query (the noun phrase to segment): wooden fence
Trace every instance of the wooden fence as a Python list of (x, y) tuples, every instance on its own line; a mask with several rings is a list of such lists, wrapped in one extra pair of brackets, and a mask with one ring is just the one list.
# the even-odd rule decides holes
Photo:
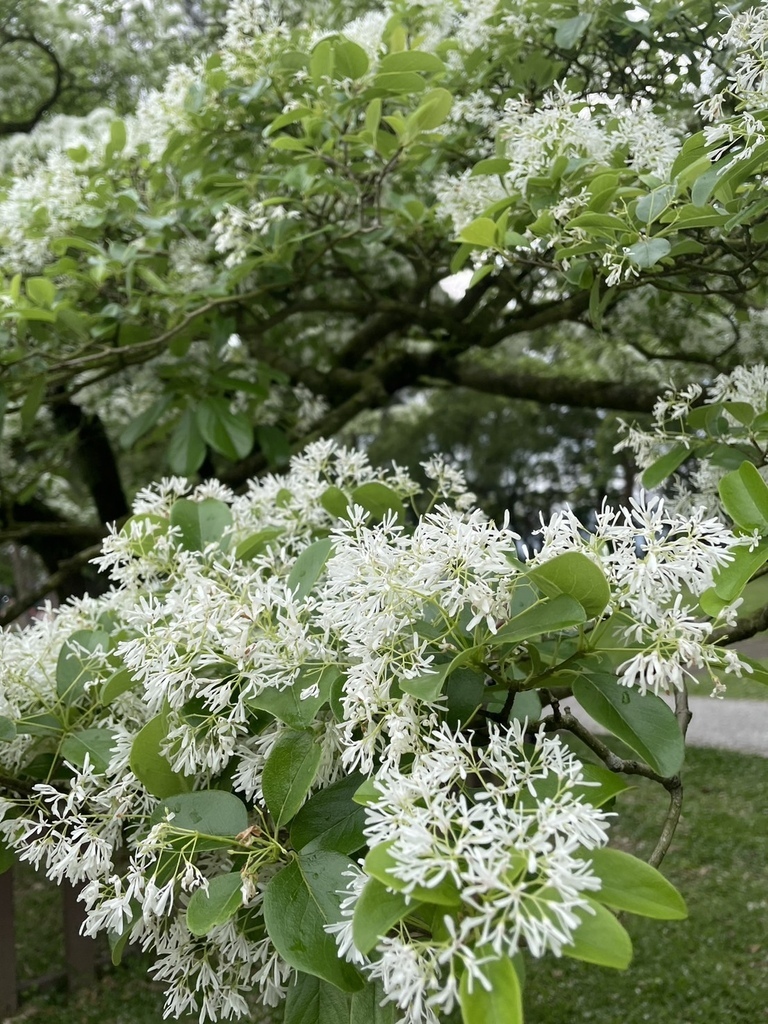
[[(27, 990), (52, 988), (65, 985), (72, 991), (90, 984), (94, 980), (100, 947), (94, 940), (80, 935), (80, 927), (84, 919), (83, 907), (77, 900), (77, 889), (68, 884), (62, 885), (63, 915), (63, 926), (61, 939), (64, 955), (64, 969), (20, 982), (18, 972), (17, 932), (14, 905), (14, 892), (13, 869), (0, 874), (0, 1019), (10, 1016), (18, 1009), (20, 996)], [(58, 892), (53, 890), (50, 897), (59, 899)]]

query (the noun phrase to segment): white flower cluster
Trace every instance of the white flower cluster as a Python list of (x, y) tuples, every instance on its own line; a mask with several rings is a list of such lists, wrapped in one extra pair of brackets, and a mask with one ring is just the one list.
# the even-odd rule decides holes
[[(703, 432), (685, 427), (684, 420), (702, 396), (704, 405), (735, 402), (750, 405), (758, 416), (765, 411), (768, 392), (768, 366), (758, 363), (752, 366), (738, 366), (731, 373), (718, 375), (705, 390), (695, 383), (681, 388), (669, 387), (656, 402), (654, 409), (654, 425), (648, 430), (621, 422), (623, 437), (614, 450), (629, 449), (641, 469), (646, 469), (668, 452), (673, 444), (680, 444), (694, 450), (697, 441), (703, 438)], [(716, 514), (723, 511), (717, 487), (730, 467), (715, 464), (709, 459), (696, 459), (689, 468), (685, 481), (674, 481), (671, 508), (681, 516), (687, 516), (703, 506)], [(727, 426), (743, 431), (743, 427), (726, 408), (719, 411)], [(768, 470), (764, 467), (757, 468), (768, 481)], [(718, 437), (720, 443), (726, 443), (727, 437)], [(762, 440), (756, 437), (755, 442), (760, 445)]]
[[(390, 848), (397, 885), (408, 893), (450, 884), (462, 909), (446, 919), (444, 940), (426, 942), (402, 923), (367, 968), (412, 1022), (428, 1022), (454, 1002), (459, 968), (483, 985), (483, 958), (526, 947), (537, 956), (567, 946), (589, 891), (598, 885), (578, 852), (605, 843), (605, 818), (586, 801), (579, 764), (558, 741), (538, 735), (533, 753), (525, 753), (523, 727), (489, 724), (473, 708), (458, 727), (445, 725), (450, 696), (430, 687), (460, 659), (481, 689), (487, 676), (511, 679), (526, 651), (502, 636), (528, 578), (517, 559), (517, 535), (473, 509), (462, 475), (439, 457), (424, 466), (433, 488), (424, 496), (402, 470), (374, 470), (364, 454), (324, 441), (311, 445), (282, 476), (266, 476), (237, 496), (215, 481), (190, 489), (186, 480), (172, 477), (139, 492), (129, 524), (106, 539), (99, 565), (110, 571), (116, 587), (104, 597), (76, 602), (46, 614), (28, 630), (0, 634), (0, 716), (54, 725), (66, 701), (75, 726), (61, 725), (71, 784), (40, 783), (17, 817), (11, 800), (0, 803), (0, 834), (21, 855), (57, 879), (83, 880), (88, 932), (122, 929), (159, 956), (155, 974), (168, 985), (168, 1013), (197, 1009), (203, 1019), (245, 1014), (244, 993), (255, 987), (268, 1004), (283, 998), (292, 974), (269, 940), (261, 909), (264, 886), (288, 859), (283, 831), (271, 823), (264, 767), (280, 743), (291, 742), (293, 714), (317, 751), (317, 769), (303, 800), (357, 769), (375, 778), (379, 795), (368, 810), (367, 843)], [(568, 513), (560, 513), (543, 531), (544, 546), (534, 566), (568, 551), (583, 551), (601, 566), (611, 590), (610, 617), (596, 620), (582, 641), (616, 625), (614, 646), (633, 655), (620, 669), (621, 682), (646, 690), (678, 686), (692, 666), (727, 666), (728, 655), (706, 643), (709, 627), (693, 619), (678, 597), (683, 588), (697, 595), (727, 558), (732, 534), (711, 519), (669, 516), (658, 503), (602, 512), (591, 535)], [(193, 836), (159, 810), (144, 784), (136, 744), (146, 728), (182, 791), (209, 791), (225, 777), (250, 805), (255, 825), (222, 848), (197, 850)], [(239, 915), (198, 937), (187, 928), (184, 913), (195, 892), (220, 874), (242, 870), (244, 902)], [(0, 747), (0, 770), (11, 778), (34, 756), (38, 733), (24, 730)], [(83, 669), (71, 676), (61, 655), (64, 644)], [(76, 736), (90, 729), (85, 761)], [(118, 868), (115, 854), (125, 845), (127, 868)], [(415, 526), (406, 520), (421, 502)]]
[(224, 265), (230, 268), (242, 263), (255, 246), (264, 245), (257, 240), (267, 234), (271, 226), (299, 216), (299, 210), (287, 210), (283, 205), (254, 200), (248, 206), (246, 210), (227, 203), (217, 215), (210, 231), (215, 251), (225, 255)]
[[(508, 730), (491, 724), (484, 738), (452, 732), (445, 724), (434, 732), (408, 769), (382, 772), (375, 783), (379, 795), (366, 807), (366, 834), (372, 851), (384, 844), (392, 864), (387, 870), (396, 888), (407, 894), (446, 886), (456, 894), (457, 910), (444, 916), (444, 941), (426, 940), (404, 921), (378, 945), (373, 959), (362, 958), (368, 973), (382, 981), (386, 997), (403, 1011), (405, 1024), (435, 1024), (435, 1009), (450, 1013), (457, 999), (458, 979), (465, 970), (476, 985), (484, 985), (483, 963), (504, 955), (513, 956), (523, 945), (536, 958), (549, 950), (559, 956), (580, 923), (575, 911), (587, 907), (584, 895), (601, 887), (583, 853), (607, 843), (607, 815), (584, 800), (582, 765), (557, 739), (537, 733), (534, 748), (526, 747), (524, 725), (515, 721)], [(332, 927), (349, 958), (356, 959), (347, 923)], [(361, 889), (361, 878), (352, 878), (344, 913), (351, 917)]]
[(498, 139), (503, 143), (503, 155), (509, 160), (510, 168), (499, 176), (470, 178), (468, 173), (445, 180), (437, 193), (442, 213), (451, 217), (458, 230), (480, 214), (493, 202), (518, 193), (525, 195), (529, 179), (548, 176), (555, 161), (560, 157), (585, 162), (595, 167), (612, 165), (617, 153), (622, 153), (626, 164), (638, 173), (649, 173), (665, 181), (680, 147), (679, 140), (661, 118), (646, 106), (623, 106), (609, 103), (589, 104), (562, 85), (558, 85), (545, 96), (541, 107), (533, 108), (524, 97), (507, 100), (494, 125)]
[(614, 509), (606, 505), (596, 514), (594, 527), (588, 532), (569, 509), (555, 514), (539, 532), (543, 539), (543, 548), (533, 561), (537, 564), (545, 563), (557, 554), (576, 549), (588, 554), (603, 569), (611, 589), (611, 607), (618, 621), (628, 612), (628, 622), (616, 645), (636, 653), (618, 666), (619, 683), (655, 693), (683, 690), (687, 680), (698, 682), (694, 672), (706, 670), (718, 685), (720, 673), (740, 676), (746, 668), (735, 653), (709, 641), (714, 625), (699, 618), (693, 609), (684, 603), (683, 593), (693, 601), (713, 585), (714, 572), (732, 560), (731, 549), (740, 542), (718, 518), (707, 517), (704, 508), (692, 509), (687, 515), (666, 511), (663, 499), (642, 496), (640, 500), (630, 499), (630, 508)]
[(724, 89), (716, 93), (701, 103), (702, 112), (714, 121), (721, 116), (725, 99), (730, 95), (744, 108), (755, 111), (763, 110), (768, 103), (768, 12), (763, 3), (741, 11), (724, 8), (723, 14), (730, 19), (729, 25), (720, 38), (721, 47), (731, 51), (731, 61), (727, 83)]

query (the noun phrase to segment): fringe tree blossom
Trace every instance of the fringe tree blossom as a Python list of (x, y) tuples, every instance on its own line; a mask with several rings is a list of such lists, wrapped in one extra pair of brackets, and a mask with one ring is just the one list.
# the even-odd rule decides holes
[[(426, 747), (406, 770), (386, 770), (376, 776), (377, 797), (366, 806), (366, 834), (373, 856), (379, 847), (385, 848), (390, 865), (387, 872), (405, 895), (442, 886), (456, 892), (458, 907), (445, 915), (445, 939), (426, 942), (404, 925), (382, 942), (366, 965), (367, 973), (382, 981), (387, 1000), (394, 1002), (412, 1024), (437, 1021), (434, 1008), (450, 1013), (457, 996), (457, 979), (466, 970), (478, 985), (488, 985), (482, 972), (485, 959), (514, 954), (522, 944), (537, 958), (549, 950), (559, 955), (580, 921), (576, 911), (588, 908), (584, 895), (599, 889), (600, 883), (581, 853), (607, 843), (607, 816), (584, 800), (582, 766), (558, 739), (537, 733), (533, 750), (526, 746), (523, 726), (517, 721), (507, 730), (491, 724), (486, 737), (455, 733), (444, 724), (430, 735)], [(344, 912), (349, 918), (362, 891), (360, 875), (352, 877)], [(354, 960), (358, 955), (349, 944), (348, 925), (331, 927), (347, 956)]]
[[(680, 388), (669, 387), (656, 403), (653, 416), (655, 424), (649, 429), (642, 429), (622, 421), (620, 428), (624, 436), (614, 450), (631, 450), (640, 470), (647, 470), (671, 451), (674, 446), (680, 446), (681, 458), (690, 453), (686, 476), (675, 480), (669, 505), (679, 516), (700, 515), (700, 508), (722, 513), (723, 508), (718, 488), (723, 478), (733, 467), (733, 461), (715, 460), (695, 457), (712, 440), (705, 420), (690, 427), (688, 420), (698, 406), (712, 406), (712, 424), (719, 420), (723, 426), (716, 426), (716, 439), (723, 445), (734, 445), (734, 458), (739, 459), (745, 452), (741, 445), (751, 446), (757, 456), (764, 448), (766, 439), (756, 417), (765, 411), (768, 388), (768, 367), (758, 364), (750, 367), (740, 366), (729, 373), (716, 376), (705, 391), (700, 385), (690, 385)], [(751, 408), (754, 419), (743, 423), (747, 407)], [(768, 468), (758, 464), (758, 471), (768, 481)], [(740, 409), (742, 422), (735, 416), (732, 409)], [(736, 403), (729, 410), (728, 403)]]
[[(351, 886), (318, 923), (320, 939), (328, 925), (345, 956), (361, 965), (348, 927), (362, 884), (349, 854), (367, 847), (392, 865), (384, 883), (414, 902), (449, 887), (448, 909), (431, 937), (415, 931), (405, 916), (366, 953), (362, 968), (414, 1024), (433, 1021), (453, 1006), (459, 985), (487, 985), (487, 965), (524, 947), (534, 955), (566, 953), (601, 883), (586, 853), (605, 845), (607, 817), (593, 804), (583, 768), (560, 740), (537, 732), (529, 750), (525, 725), (505, 720), (515, 694), (576, 657), (613, 658), (617, 683), (655, 692), (681, 686), (693, 669), (739, 673), (739, 660), (711, 643), (711, 627), (691, 606), (730, 557), (734, 535), (701, 512), (686, 518), (666, 511), (662, 501), (634, 501), (628, 509), (602, 509), (589, 533), (569, 511), (542, 527), (543, 550), (526, 566), (517, 560), (517, 534), (474, 509), (463, 476), (441, 457), (425, 465), (431, 489), (424, 495), (402, 469), (375, 470), (362, 453), (320, 440), (291, 462), (288, 472), (251, 482), (240, 496), (214, 480), (193, 488), (176, 476), (138, 492), (132, 519), (105, 539), (98, 564), (113, 577), (110, 593), (47, 610), (25, 631), (0, 633), (1, 775), (11, 778), (46, 750), (52, 767), (25, 795), (0, 801), (0, 838), (54, 880), (82, 881), (87, 933), (118, 932), (156, 953), (155, 976), (167, 985), (167, 1014), (197, 1012), (202, 1020), (244, 1015), (251, 989), (272, 1006), (304, 970), (280, 937), (284, 911), (269, 910), (301, 865), (308, 880), (321, 853), (338, 891), (353, 870)], [(328, 855), (301, 840), (302, 814), (355, 781), (358, 771), (375, 787), (355, 844)], [(537, 590), (536, 575), (566, 555), (594, 563), (606, 604), (586, 611), (574, 598)]]

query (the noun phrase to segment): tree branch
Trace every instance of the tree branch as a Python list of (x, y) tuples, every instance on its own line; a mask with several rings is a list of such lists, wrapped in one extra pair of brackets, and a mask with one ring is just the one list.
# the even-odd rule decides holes
[(736, 625), (731, 627), (725, 626), (713, 632), (712, 641), (722, 646), (727, 646), (752, 637), (768, 629), (768, 603), (749, 615), (737, 619)]
[(46, 44), (33, 35), (17, 35), (2, 29), (0, 36), (0, 49), (7, 45), (15, 43), (28, 43), (40, 50), (50, 61), (53, 67), (53, 81), (50, 95), (37, 108), (29, 117), (23, 120), (0, 122), (0, 135), (30, 132), (53, 106), (59, 98), (63, 89), (64, 71), (54, 51)]
[(49, 593), (63, 587), (70, 578), (78, 574), (80, 569), (101, 551), (101, 545), (97, 544), (60, 563), (58, 570), (50, 575), (31, 591), (15, 598), (0, 614), (0, 628), (5, 626), (19, 618), (26, 611), (34, 606)]

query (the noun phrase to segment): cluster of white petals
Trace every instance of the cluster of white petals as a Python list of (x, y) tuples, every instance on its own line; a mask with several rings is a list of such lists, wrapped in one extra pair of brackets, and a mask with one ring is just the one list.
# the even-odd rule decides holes
[[(579, 764), (558, 740), (538, 734), (531, 752), (520, 724), (497, 726), (481, 712), (489, 680), (522, 679), (531, 670), (528, 647), (504, 640), (504, 623), (545, 606), (549, 596), (532, 592), (527, 569), (578, 551), (601, 567), (611, 597), (589, 630), (559, 630), (564, 645), (597, 643), (607, 628), (625, 657), (616, 680), (644, 691), (679, 687), (692, 670), (739, 671), (738, 658), (711, 644), (710, 627), (681, 602), (680, 591), (699, 595), (729, 558), (734, 535), (701, 512), (682, 518), (653, 501), (600, 511), (590, 532), (569, 512), (558, 513), (542, 530), (543, 548), (526, 568), (518, 559), (518, 535), (474, 508), (462, 474), (438, 456), (423, 466), (432, 485), (424, 495), (402, 469), (378, 470), (358, 451), (320, 440), (293, 459), (287, 472), (252, 481), (241, 496), (214, 480), (195, 486), (173, 476), (138, 492), (133, 518), (106, 538), (98, 563), (114, 580), (107, 595), (46, 610), (28, 629), (0, 634), (0, 717), (26, 724), (0, 745), (1, 771), (12, 777), (31, 760), (46, 729), (61, 730), (70, 783), (41, 782), (19, 810), (11, 800), (0, 803), (0, 837), (53, 879), (82, 882), (88, 933), (121, 930), (159, 956), (155, 974), (167, 984), (169, 1014), (196, 1010), (204, 1020), (244, 1014), (250, 988), (271, 1005), (283, 998), (293, 974), (270, 941), (261, 910), (263, 889), (286, 856), (266, 798), (265, 764), (296, 733), (311, 741), (317, 764), (303, 801), (358, 771), (375, 779), (379, 794), (368, 809), (367, 844), (389, 846), (398, 885), (408, 893), (453, 885), (462, 908), (438, 944), (409, 934), (405, 925), (383, 939), (370, 970), (413, 1024), (453, 1005), (459, 969), (483, 985), (483, 958), (511, 954), (522, 945), (536, 955), (566, 947), (596, 882), (580, 852), (605, 843), (605, 817), (590, 804)], [(194, 840), (148, 791), (140, 754), (150, 737), (176, 792), (215, 790), (222, 777), (257, 824), (234, 849), (197, 849)], [(186, 927), (184, 913), (195, 892), (233, 865), (242, 863), (243, 929), (234, 918), (198, 937)], [(454, 700), (467, 685), (475, 695), (457, 723)], [(339, 922), (340, 949), (355, 957), (347, 925)], [(359, 878), (347, 894), (347, 910), (353, 910)], [(65, 704), (76, 725), (58, 724)]]
[[(445, 941), (425, 943), (403, 923), (398, 934), (385, 938), (365, 968), (372, 976), (381, 979), (388, 1000), (396, 1003), (410, 1024), (436, 1021), (435, 1009), (450, 1011), (457, 996), (457, 979), (466, 970), (478, 985), (484, 984), (483, 960), (514, 955), (523, 944), (537, 958), (550, 950), (558, 956), (581, 921), (577, 912), (589, 908), (585, 895), (601, 887), (584, 853), (607, 843), (607, 816), (584, 799), (587, 790), (580, 762), (555, 738), (537, 732), (533, 746), (527, 746), (524, 725), (514, 721), (509, 729), (492, 724), (483, 738), (453, 731), (445, 724), (431, 734), (426, 747), (407, 769), (384, 770), (376, 778), (377, 797), (366, 807), (366, 833), (371, 849), (384, 845), (392, 865), (386, 870), (397, 890), (413, 895), (420, 890), (455, 892), (457, 908), (445, 916)], [(361, 890), (360, 877), (352, 877), (344, 913), (350, 917)], [(351, 960), (356, 958), (344, 925), (332, 928)]]

